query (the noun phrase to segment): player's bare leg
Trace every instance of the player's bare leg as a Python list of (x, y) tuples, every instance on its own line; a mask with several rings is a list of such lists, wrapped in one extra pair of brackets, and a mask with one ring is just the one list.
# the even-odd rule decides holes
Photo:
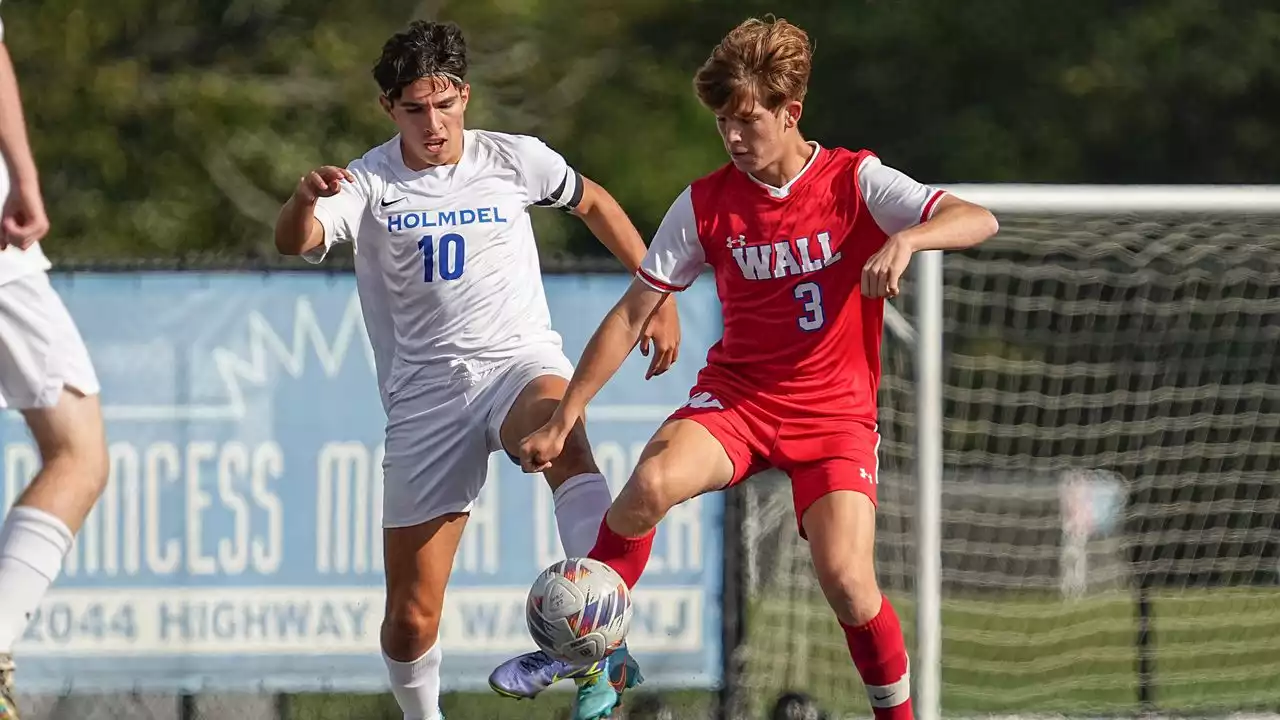
[[(574, 679), (579, 685), (576, 707), (577, 720), (604, 717), (619, 704), (622, 692), (643, 682), (638, 665), (624, 647), (604, 661), (580, 668), (553, 659), (541, 651), (527, 653), (501, 664), (490, 676), (490, 686), (500, 694), (516, 698), (532, 698), (559, 680)], [(573, 429), (557, 462), (542, 474), (553, 492), (558, 532), (567, 557), (585, 557), (590, 551), (612, 499), (606, 480), (595, 463), (583, 423), (579, 422)], [(534, 379), (523, 389), (504, 420), (500, 433), (503, 446), (510, 455), (516, 455), (522, 439), (544, 425), (551, 417), (564, 393), (567, 381), (558, 375), (545, 375)]]
[[(554, 466), (544, 471), (543, 476), (553, 492), (557, 525), (561, 542), (567, 557), (583, 557), (591, 550), (600, 522), (613, 500), (606, 481), (595, 462), (583, 422), (575, 426)], [(567, 380), (557, 375), (542, 375), (530, 381), (517, 397), (502, 424), (500, 432), (503, 447), (509, 455), (516, 457), (523, 438), (542, 427), (552, 416), (567, 387)]]
[(613, 503), (600, 527), (596, 543), (588, 557), (610, 564), (630, 587), (634, 587), (648, 563), (656, 526), (671, 508), (695, 496), (724, 488), (732, 479), (734, 472), (733, 464), (721, 443), (701, 423), (688, 419), (678, 419), (666, 422), (650, 440), (630, 478)]
[(105, 436), (98, 397), (64, 389), (53, 407), (23, 410), (23, 415), (42, 456), (42, 468), (15, 503), (0, 530), (0, 720), (17, 719), (18, 711), (13, 696), (12, 647), (26, 629), (29, 619), (60, 572), (63, 560), (84, 520), (106, 486), (108, 466)]
[(611, 566), (630, 587), (634, 587), (648, 562), (657, 525), (673, 507), (693, 497), (725, 487), (733, 478), (734, 466), (723, 446), (705, 427), (693, 420), (678, 419), (666, 422), (649, 441), (630, 477), (600, 524), (596, 542), (588, 556)]
[[(609, 564), (632, 588), (649, 560), (656, 526), (672, 507), (697, 495), (724, 487), (733, 477), (734, 467), (724, 449), (708, 430), (695, 421), (681, 419), (667, 422), (651, 438), (630, 478), (600, 523), (595, 544), (588, 556)], [(625, 646), (606, 657), (611, 673), (620, 667), (622, 678), (612, 675), (610, 679), (614, 689), (629, 683), (627, 675), (631, 668)], [(591, 706), (591, 715), (580, 705), (575, 720), (593, 720), (610, 717), (615, 704)], [(620, 654), (623, 662), (616, 662)]]
[(381, 629), (381, 645), (391, 680), (392, 690), (407, 720), (439, 720), (440, 667), (442, 658), (438, 637), (446, 586), (468, 516), (464, 513), (450, 513), (415, 526), (384, 529), (384, 548), (387, 595), (385, 616)]
[[(707, 491), (724, 487), (732, 478), (733, 466), (722, 446), (703, 426), (691, 420), (675, 420), (664, 424), (649, 442), (630, 478), (607, 512), (606, 519), (598, 520), (595, 543), (588, 555), (611, 565), (632, 586), (642, 571), (651, 552), (654, 530), (661, 519), (671, 508), (687, 499)], [(543, 653), (535, 652), (516, 658), (500, 667), (490, 679), (494, 688), (503, 694), (520, 695), (504, 691), (500, 685), (512, 682), (508, 675), (519, 671), (521, 662), (545, 659), (542, 666), (530, 661), (531, 666), (541, 667), (553, 661)], [(628, 653), (616, 652), (607, 658), (615, 691), (633, 682), (628, 674), (635, 671)], [(582, 705), (580, 696), (578, 719), (608, 716), (613, 706)], [(591, 710), (601, 710), (596, 715), (586, 714)], [(624, 662), (617, 662), (619, 654)], [(625, 573), (620, 567), (629, 568)]]
[(844, 490), (829, 493), (816, 500), (805, 512), (801, 521), (808, 539), (818, 580), (845, 633), (851, 657), (865, 685), (876, 720), (910, 720), (912, 716), (908, 662), (900, 624), (891, 604), (878, 588), (874, 566), (875, 508), (870, 498), (860, 492)]

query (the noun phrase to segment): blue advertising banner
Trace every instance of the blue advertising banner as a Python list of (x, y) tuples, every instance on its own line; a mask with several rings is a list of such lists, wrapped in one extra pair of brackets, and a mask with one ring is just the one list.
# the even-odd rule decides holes
[[(102, 382), (111, 464), (109, 488), (82, 530), (61, 577), (16, 648), (24, 691), (155, 689), (377, 690), (386, 686), (378, 639), (383, 607), (381, 520), (383, 414), (352, 276), (309, 273), (236, 274), (144, 273), (54, 275), (54, 283), (80, 326)], [(494, 663), (532, 648), (523, 619), (524, 596), (538, 571), (561, 556), (550, 493), (540, 476), (525, 475), (500, 453), (490, 461), (490, 480), (469, 522), (451, 581), (441, 629), (446, 689), (482, 689)], [(664, 520), (635, 610), (631, 645), (655, 687), (712, 687), (719, 681), (722, 499), (712, 494), (680, 506)], [(709, 348), (721, 332), (713, 283), (704, 281), (679, 297), (684, 339), (679, 362), (668, 375), (645, 382), (646, 359), (635, 353), (590, 408), (589, 432), (597, 459), (617, 494), (656, 425), (684, 401)], [(555, 323), (574, 362), (597, 324), (625, 289), (627, 276), (547, 276), (547, 293)], [(39, 467), (39, 455), (16, 412), (0, 415), (4, 476), (0, 502), (7, 509)]]

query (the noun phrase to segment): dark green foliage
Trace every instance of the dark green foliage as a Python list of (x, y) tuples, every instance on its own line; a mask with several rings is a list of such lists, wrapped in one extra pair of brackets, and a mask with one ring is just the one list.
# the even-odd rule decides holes
[[(646, 235), (684, 184), (723, 162), (713, 123), (692, 96), (691, 75), (721, 35), (745, 16), (775, 11), (809, 29), (817, 45), (816, 67), (803, 126), (809, 135), (830, 144), (872, 148), (889, 162), (927, 181), (1265, 182), (1280, 161), (1277, 125), (1265, 116), (1280, 94), (1280, 12), (1259, 4), (1231, 4), (1200, 0), (1053, 3), (815, 0), (787, 8), (754, 0), (638, 0), (604, 7), (581, 0), (330, 1), (250, 0), (48, 0), (3, 4), (7, 41), (16, 60), (54, 227), (45, 247), (60, 258), (168, 257), (210, 252), (241, 259), (271, 254), (270, 229), (276, 209), (303, 170), (320, 163), (345, 163), (393, 132), (378, 108), (370, 70), (385, 38), (415, 16), (452, 19), (464, 26), (472, 52), (470, 125), (540, 135), (619, 198)], [(581, 224), (552, 212), (538, 212), (545, 254), (602, 254)]]

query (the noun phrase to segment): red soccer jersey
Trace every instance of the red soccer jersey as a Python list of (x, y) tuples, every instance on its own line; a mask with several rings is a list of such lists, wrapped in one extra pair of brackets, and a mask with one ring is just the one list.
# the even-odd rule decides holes
[(872, 152), (822, 148), (813, 142), (814, 153), (804, 169), (783, 188), (768, 186), (730, 164), (691, 184), (670, 207), (637, 274), (645, 282), (662, 291), (678, 291), (688, 287), (707, 264), (713, 269), (724, 320), (723, 337), (710, 351), (698, 383), (745, 396), (780, 413), (813, 413), (860, 417), (875, 423), (884, 300), (863, 297), (860, 286), (863, 265), (891, 235), (928, 219), (942, 193), (884, 165)]

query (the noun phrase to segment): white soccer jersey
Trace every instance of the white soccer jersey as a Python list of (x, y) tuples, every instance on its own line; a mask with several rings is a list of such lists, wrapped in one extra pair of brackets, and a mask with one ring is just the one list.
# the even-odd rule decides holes
[(582, 179), (560, 155), (535, 137), (466, 129), (461, 162), (416, 172), (404, 166), (398, 135), (348, 165), (355, 183), (343, 182), (340, 194), (318, 201), (315, 214), (324, 229), (324, 246), (306, 257), (318, 263), (334, 243), (351, 242), (354, 246), (357, 285), (384, 401), (406, 384), (475, 378), (534, 342), (561, 345), (560, 336), (552, 329), (528, 207), (534, 205), (573, 209), (581, 199)]
[[(52, 266), (44, 254), (40, 243), (36, 243), (24, 251), (12, 246), (0, 252), (0, 284), (37, 272), (48, 270)], [(0, 155), (0, 203), (4, 202), (10, 190), (10, 178), (8, 168), (4, 157)], [(4, 42), (4, 23), (0, 19), (0, 42)]]

